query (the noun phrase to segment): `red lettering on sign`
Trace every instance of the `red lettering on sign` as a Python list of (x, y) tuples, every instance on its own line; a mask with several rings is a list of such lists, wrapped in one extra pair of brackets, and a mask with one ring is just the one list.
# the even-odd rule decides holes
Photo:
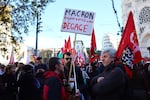
[(68, 23), (64, 22), (62, 28), (63, 26), (63, 29), (67, 28), (67, 24)]
[(87, 30), (88, 25), (84, 25), (83, 32), (86, 32)]
[(68, 23), (64, 22), (62, 27), (64, 28), (62, 29), (67, 29), (74, 30), (78, 31), (87, 32), (88, 25), (86, 24), (87, 25), (80, 24)]

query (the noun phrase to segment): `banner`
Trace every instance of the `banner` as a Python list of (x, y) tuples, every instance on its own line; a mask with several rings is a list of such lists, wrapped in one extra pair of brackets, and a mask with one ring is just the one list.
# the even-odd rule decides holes
[(85, 35), (91, 35), (93, 27), (95, 17), (95, 13), (93, 12), (84, 11), (72, 9), (65, 9), (65, 11), (62, 25), (61, 30), (62, 32), (66, 32), (77, 33)]
[(75, 54), (74, 61), (76, 66), (79, 65), (80, 67), (84, 67), (85, 63), (86, 63), (86, 59), (85, 54), (83, 50), (84, 49), (84, 45), (82, 40), (79, 40), (75, 41)]

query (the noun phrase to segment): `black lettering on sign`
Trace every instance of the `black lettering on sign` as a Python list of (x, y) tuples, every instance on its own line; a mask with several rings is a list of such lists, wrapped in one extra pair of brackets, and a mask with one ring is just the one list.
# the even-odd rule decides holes
[(65, 16), (79, 17), (82, 18), (93, 20), (94, 18), (94, 12), (81, 11), (79, 10), (66, 9), (65, 12)]

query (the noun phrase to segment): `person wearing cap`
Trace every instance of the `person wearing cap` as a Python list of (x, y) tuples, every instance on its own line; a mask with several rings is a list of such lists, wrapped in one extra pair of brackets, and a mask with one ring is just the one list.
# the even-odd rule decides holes
[(37, 57), (35, 66), (34, 70), (35, 70), (36, 77), (40, 83), (41, 87), (40, 86), (41, 96), (42, 97), (43, 88), (44, 82), (45, 81), (44, 78), (43, 74), (48, 70), (48, 66), (42, 62), (42, 57)]
[(48, 69), (47, 65), (42, 62), (42, 57), (37, 57), (36, 62), (36, 64), (35, 69), (36, 73), (41, 73), (47, 71), (45, 70), (49, 70)]

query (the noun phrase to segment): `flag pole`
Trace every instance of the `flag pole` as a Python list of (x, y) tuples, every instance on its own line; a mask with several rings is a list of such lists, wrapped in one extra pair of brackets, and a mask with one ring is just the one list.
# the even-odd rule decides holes
[(75, 93), (77, 93), (77, 85), (76, 74), (75, 70), (74, 57), (74, 52), (76, 43), (76, 39), (77, 35), (75, 32), (75, 35), (73, 45), (72, 56), (73, 54), (72, 59), (70, 66), (70, 70), (69, 73), (68, 82), (69, 84), (69, 78), (70, 80), (72, 70), (73, 70), (74, 78), (74, 80), (75, 84), (74, 82), (75, 86)]

